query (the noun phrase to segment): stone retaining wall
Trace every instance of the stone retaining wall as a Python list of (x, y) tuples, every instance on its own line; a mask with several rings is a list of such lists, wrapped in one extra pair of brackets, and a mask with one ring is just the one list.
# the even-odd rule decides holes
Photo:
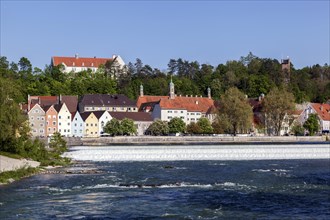
[(261, 143), (292, 142), (292, 143), (299, 142), (323, 142), (327, 139), (323, 136), (311, 136), (313, 137), (305, 136), (274, 136), (250, 137), (228, 136), (135, 136), (125, 137), (119, 136), (121, 137), (112, 137), (90, 138), (81, 138), (81, 142), (76, 142), (86, 146), (88, 145), (97, 146), (105, 145), (126, 144), (183, 144), (214, 143), (212, 144), (219, 143), (256, 143), (260, 142)]

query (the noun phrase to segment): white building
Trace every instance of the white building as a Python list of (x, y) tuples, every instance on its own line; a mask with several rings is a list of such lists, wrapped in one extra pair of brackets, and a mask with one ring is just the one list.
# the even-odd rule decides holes
[(108, 111), (95, 111), (93, 112), (96, 117), (97, 117), (98, 121), (98, 135), (99, 135), (103, 134), (104, 130), (104, 127), (112, 118)]
[(72, 136), (71, 129), (71, 114), (65, 103), (59, 105), (55, 105), (55, 109), (57, 110), (58, 114), (58, 132), (62, 135), (67, 137)]
[(62, 57), (56, 56), (52, 57), (51, 61), (51, 65), (54, 66), (62, 65), (64, 69), (62, 70), (64, 73), (77, 72), (84, 71), (89, 69), (93, 72), (97, 71), (100, 65), (105, 65), (107, 61), (112, 61), (114, 62), (113, 66), (116, 70), (120, 70), (124, 68), (125, 64), (122, 58), (118, 55), (113, 55), (112, 58), (97, 58), (95, 57), (91, 58), (83, 57), (79, 57), (77, 53), (74, 57)]
[[(211, 122), (216, 117), (207, 114), (215, 114), (213, 110), (215, 108), (214, 101), (211, 97), (211, 91), (212, 90), (208, 89), (208, 97), (196, 96), (176, 96), (174, 88), (174, 84), (171, 80), (169, 91), (169, 96), (144, 96), (143, 92), (143, 88), (141, 85), (140, 91), (140, 95), (138, 99), (137, 104), (139, 111), (152, 112), (153, 119), (160, 119), (163, 121), (169, 121), (175, 117), (181, 118), (186, 124), (190, 124), (192, 122), (196, 122), (202, 117), (207, 117)], [(146, 110), (142, 108), (147, 107)]]
[(72, 136), (77, 137), (83, 137), (84, 135), (85, 128), (85, 124), (79, 112), (77, 111), (74, 115), (73, 120), (72, 118), (71, 128), (72, 132)]
[(330, 129), (330, 104), (314, 103), (310, 103), (304, 111), (303, 113), (304, 115), (304, 120), (306, 121), (308, 118), (310, 114), (317, 114), (318, 118), (319, 118), (320, 132), (325, 133), (329, 133)]

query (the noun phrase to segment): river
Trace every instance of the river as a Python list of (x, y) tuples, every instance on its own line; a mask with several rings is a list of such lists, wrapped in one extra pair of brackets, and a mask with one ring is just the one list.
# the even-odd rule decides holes
[[(330, 160), (325, 158), (276, 159), (255, 157), (251, 160), (242, 158), (220, 160), (217, 155), (207, 160), (210, 155), (218, 153), (216, 146), (190, 146), (154, 147), (148, 152), (145, 146), (135, 147), (123, 147), (119, 153), (118, 147), (107, 147), (99, 148), (81, 147), (73, 148), (69, 154), (73, 158), (78, 155), (83, 159), (67, 168), (59, 168), (59, 174), (40, 174), (0, 187), (0, 219), (179, 219), (255, 219), (330, 219)], [(132, 154), (121, 155), (127, 151)], [(243, 147), (245, 156), (248, 151)], [(172, 159), (175, 154), (178, 160)], [(288, 146), (289, 149), (293, 150), (293, 146)], [(110, 152), (115, 152), (114, 157)], [(262, 151), (264, 156), (268, 154)], [(314, 156), (318, 154), (314, 151)]]

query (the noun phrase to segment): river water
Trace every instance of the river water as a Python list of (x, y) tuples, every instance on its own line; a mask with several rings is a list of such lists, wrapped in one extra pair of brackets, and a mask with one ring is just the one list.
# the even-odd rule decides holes
[[(0, 219), (169, 219), (316, 219), (330, 219), (330, 159), (232, 160), (204, 160), (121, 161), (99, 160), (91, 155), (93, 159), (81, 161), (68, 168), (61, 168), (59, 174), (40, 174), (0, 187)], [(79, 147), (74, 150), (77, 154), (86, 155), (90, 148)]]

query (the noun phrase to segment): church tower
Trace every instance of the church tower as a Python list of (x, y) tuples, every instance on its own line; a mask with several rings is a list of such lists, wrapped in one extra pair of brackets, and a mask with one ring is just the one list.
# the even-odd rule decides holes
[(143, 97), (144, 95), (143, 89), (143, 85), (141, 83), (140, 88), (140, 96)]
[(170, 89), (170, 91), (169, 95), (170, 99), (174, 99), (175, 97), (174, 83), (172, 82), (172, 78), (171, 76), (171, 81), (169, 85)]
[(209, 86), (207, 90), (208, 98), (211, 99), (211, 90)]

